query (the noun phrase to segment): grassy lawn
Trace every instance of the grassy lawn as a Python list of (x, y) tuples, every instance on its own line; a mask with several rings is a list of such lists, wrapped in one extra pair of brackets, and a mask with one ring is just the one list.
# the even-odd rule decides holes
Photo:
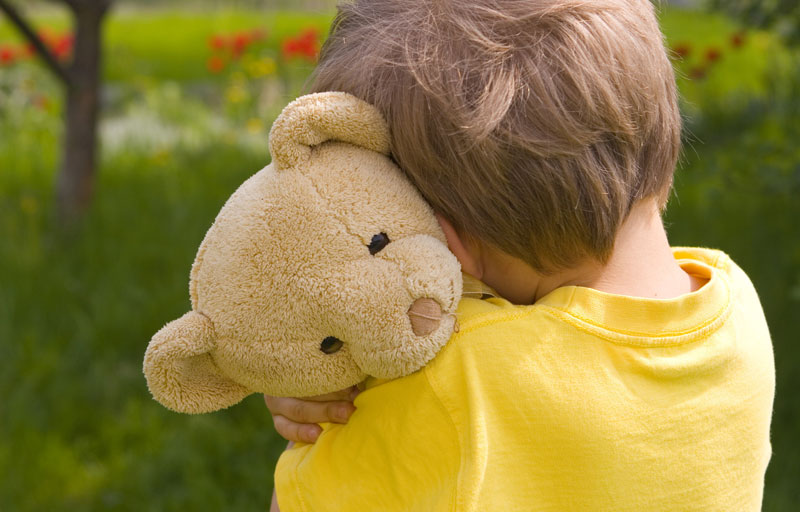
[(189, 309), (187, 278), (196, 248), (221, 205), (238, 184), (265, 163), (265, 157), (223, 143), (200, 151), (175, 150), (167, 163), (155, 164), (148, 154), (120, 153), (105, 161), (89, 223), (71, 238), (60, 238), (51, 227), (49, 215), (51, 169), (55, 161), (55, 140), (41, 132), (29, 138), (16, 138), (20, 152), (1, 152), (0, 168), (17, 170), (24, 179), (4, 179), (0, 199), (0, 236), (11, 243), (0, 244), (0, 340), (0, 389), (2, 393), (0, 434), (6, 441), (0, 445), (0, 510), (250, 510), (269, 500), (274, 463), (283, 443), (273, 433), (269, 417), (259, 397), (253, 397), (226, 413), (190, 417), (171, 413), (151, 400), (141, 372), (142, 353), (148, 340), (165, 322)]
[[(200, 11), (138, 10), (116, 12), (105, 29), (107, 93), (101, 171), (87, 224), (68, 237), (55, 231), (51, 216), (53, 174), (58, 158), (59, 117), (58, 88), (43, 71), (31, 65), (16, 78), (0, 67), (0, 288), (0, 438), (0, 510), (263, 510), (270, 499), (273, 466), (284, 443), (273, 432), (269, 415), (258, 395), (224, 412), (195, 416), (174, 414), (151, 400), (140, 368), (145, 347), (154, 331), (189, 309), (188, 274), (197, 246), (224, 201), (244, 179), (268, 163), (265, 133), (284, 102), (300, 91), (311, 64), (282, 60), (279, 42), (311, 26), (324, 34), (331, 15), (237, 10)], [(800, 94), (776, 91), (775, 76), (784, 76), (787, 55), (770, 34), (747, 32), (742, 46), (731, 43), (739, 28), (724, 18), (669, 9), (661, 18), (671, 47), (690, 46), (690, 52), (678, 62), (690, 136), (667, 219), (673, 244), (717, 246), (730, 253), (750, 274), (761, 294), (774, 339), (779, 382), (773, 429), (774, 456), (768, 473), (764, 511), (791, 511), (800, 503), (800, 451), (796, 442), (800, 424), (800, 351), (795, 344), (800, 293), (800, 246), (794, 219), (800, 218), (800, 154), (792, 141), (800, 140)], [(209, 36), (259, 28), (267, 32), (256, 57), (275, 59), (276, 70), (261, 79), (236, 66), (216, 74), (208, 71)], [(66, 27), (66, 19), (50, 13), (36, 22), (58, 32)], [(13, 40), (12, 29), (0, 21), (0, 43)], [(51, 106), (37, 108), (30, 98), (51, 97)], [(688, 76), (699, 66), (705, 68), (702, 80)], [(721, 56), (709, 64), (708, 50), (717, 49)], [(800, 75), (793, 75), (793, 86), (800, 89)]]

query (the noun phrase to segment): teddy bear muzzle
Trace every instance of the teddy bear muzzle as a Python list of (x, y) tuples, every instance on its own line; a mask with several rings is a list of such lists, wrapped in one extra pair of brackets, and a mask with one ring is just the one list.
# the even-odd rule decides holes
[(440, 325), (443, 314), (442, 308), (436, 300), (426, 297), (415, 299), (407, 313), (410, 321), (413, 333), (417, 336), (425, 336), (435, 331)]
[[(423, 297), (415, 300), (409, 308), (407, 312), (411, 325), (413, 333), (417, 336), (425, 336), (433, 332), (439, 328), (443, 314), (442, 308), (436, 300), (428, 297)], [(333, 354), (339, 351), (343, 345), (343, 342), (337, 338), (332, 336), (327, 336), (320, 345), (320, 350), (326, 354)]]

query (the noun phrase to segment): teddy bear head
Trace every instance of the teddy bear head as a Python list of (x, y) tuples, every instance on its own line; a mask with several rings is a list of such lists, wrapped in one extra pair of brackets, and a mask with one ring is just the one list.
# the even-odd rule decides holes
[(164, 327), (150, 340), (143, 367), (153, 396), (167, 407), (182, 412), (207, 412), (227, 407), (255, 392), (281, 396), (311, 396), (346, 388), (371, 376), (388, 379), (412, 373), (431, 360), (452, 334), (462, 285), (459, 263), (451, 253), (431, 209), (389, 157), (389, 135), (385, 121), (373, 107), (343, 92), (305, 95), (287, 106), (273, 125), (270, 135), (271, 164), (248, 179), (226, 202), (199, 248), (190, 276), (191, 311)]

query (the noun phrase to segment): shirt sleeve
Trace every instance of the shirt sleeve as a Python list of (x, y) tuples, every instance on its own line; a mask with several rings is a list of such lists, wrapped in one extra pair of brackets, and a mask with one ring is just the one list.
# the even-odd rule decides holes
[(311, 512), (332, 510), (431, 511), (454, 510), (460, 462), (459, 440), (452, 421), (431, 387), (424, 369), (408, 376), (371, 387), (359, 395), (355, 402), (357, 408), (346, 425), (327, 425), (315, 444), (298, 444), (283, 453), (278, 462), (275, 474), (275, 488), (281, 512)]

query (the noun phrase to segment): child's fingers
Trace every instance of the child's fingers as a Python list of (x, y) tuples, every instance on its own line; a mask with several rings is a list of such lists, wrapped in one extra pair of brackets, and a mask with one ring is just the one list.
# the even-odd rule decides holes
[(318, 424), (323, 422), (346, 423), (356, 408), (351, 402), (359, 392), (358, 388), (354, 386), (334, 393), (301, 399), (295, 398), (264, 395), (265, 402), (272, 416), (276, 431), (287, 440), (314, 443), (322, 430)]
[(352, 386), (348, 388), (327, 394), (303, 398), (303, 400), (315, 401), (315, 402), (338, 401), (353, 401), (355, 397), (360, 391), (358, 386)]
[(336, 401), (312, 401), (305, 399), (300, 399), (284, 397), (273, 397), (265, 395), (266, 404), (273, 416), (280, 415), (295, 423), (318, 423), (325, 422), (346, 423), (355, 408), (351, 402), (342, 400)]
[(314, 443), (319, 436), (322, 430), (319, 425), (313, 424), (305, 424), (294, 422), (281, 415), (273, 415), (273, 420), (275, 428), (279, 435), (291, 442), (295, 442)]

